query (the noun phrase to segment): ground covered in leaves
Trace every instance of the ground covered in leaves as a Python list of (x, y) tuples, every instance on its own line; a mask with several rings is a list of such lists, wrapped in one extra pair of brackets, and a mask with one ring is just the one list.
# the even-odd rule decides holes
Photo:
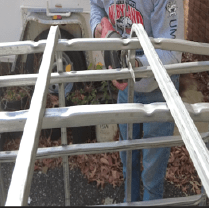
[[(98, 187), (103, 189), (107, 183), (111, 184), (114, 188), (123, 184), (122, 164), (119, 156), (119, 152), (113, 152), (115, 153), (92, 154), (72, 156), (69, 156), (69, 164), (70, 170), (80, 169), (82, 174), (86, 177), (89, 183), (96, 182)], [(188, 152), (184, 145), (180, 147), (172, 147), (170, 157), (166, 174), (166, 181), (174, 185), (180, 189), (185, 195), (200, 194), (201, 192), (201, 183), (191, 160)], [(62, 166), (62, 159), (60, 156), (59, 158), (39, 159), (35, 161), (34, 171), (41, 171), (46, 174), (48, 170), (56, 168)], [(41, 134), (39, 141), (39, 148), (48, 147), (61, 146), (61, 140), (60, 138), (56, 140), (52, 141), (49, 135), (48, 138)], [(15, 139), (7, 139), (4, 146), (4, 151), (18, 150), (20, 142), (20, 137)], [(71, 129), (68, 127), (68, 144), (71, 145), (72, 141)], [(96, 140), (89, 141), (86, 143), (92, 143), (96, 142)]]

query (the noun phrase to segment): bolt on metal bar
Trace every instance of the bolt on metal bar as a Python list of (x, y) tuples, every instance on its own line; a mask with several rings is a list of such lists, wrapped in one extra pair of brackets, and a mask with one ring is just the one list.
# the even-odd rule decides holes
[[(70, 206), (70, 193), (69, 172), (68, 156), (64, 156), (62, 157), (63, 169), (64, 184), (65, 196), (65, 206)], [(59, 107), (65, 107), (65, 98), (64, 83), (59, 83)], [(57, 69), (58, 73), (62, 73), (64, 70), (62, 58), (62, 52), (56, 52), (55, 55), (57, 63)], [(65, 128), (61, 128), (61, 142), (63, 146), (67, 145), (67, 129)], [(59, 38), (61, 38), (60, 31), (59, 32)]]

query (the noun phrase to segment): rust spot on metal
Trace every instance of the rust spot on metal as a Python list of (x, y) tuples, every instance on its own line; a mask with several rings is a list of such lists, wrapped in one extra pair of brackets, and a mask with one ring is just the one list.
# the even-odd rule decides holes
[(62, 5), (60, 4), (56, 4), (55, 7), (58, 8), (62, 8)]

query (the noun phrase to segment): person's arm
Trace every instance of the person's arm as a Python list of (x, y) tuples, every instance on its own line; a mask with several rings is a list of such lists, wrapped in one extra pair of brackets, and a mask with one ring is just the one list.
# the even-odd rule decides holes
[(107, 17), (107, 15), (104, 9), (103, 1), (101, 0), (90, 0), (91, 11), (90, 14), (90, 27), (91, 25), (92, 36), (95, 37), (95, 30), (97, 26), (97, 25), (101, 23), (101, 19), (104, 17)]
[[(151, 15), (151, 24), (153, 36), (155, 38), (161, 38), (180, 39), (184, 39), (184, 20), (183, 1), (179, 0), (175, 1), (167, 0), (154, 0), (154, 10)], [(182, 52), (170, 51), (163, 50), (159, 49), (155, 49), (158, 55), (163, 64), (163, 65), (179, 63), (181, 62)], [(142, 78), (139, 82), (135, 84), (135, 90), (138, 92), (150, 92), (156, 89), (158, 85), (154, 78)], [(136, 59), (139, 63), (140, 66), (149, 66), (148, 60), (145, 55), (141, 56), (137, 56)], [(175, 4), (172, 3), (175, 2)]]

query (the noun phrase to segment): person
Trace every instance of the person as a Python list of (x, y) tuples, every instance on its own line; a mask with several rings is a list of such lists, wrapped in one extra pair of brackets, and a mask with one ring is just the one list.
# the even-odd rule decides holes
[[(142, 24), (149, 37), (158, 38), (180, 39), (184, 39), (184, 20), (183, 1), (179, 0), (90, 0), (91, 9), (90, 18), (90, 24), (93, 37), (100, 38), (102, 30), (101, 23), (100, 25), (102, 17), (107, 17), (115, 28), (122, 36), (129, 37), (132, 25), (134, 23)], [(163, 198), (164, 186), (164, 180), (166, 172), (168, 160), (170, 155), (170, 148), (149, 148), (151, 149), (135, 150), (132, 151), (132, 172), (131, 195), (131, 201), (140, 201), (140, 176), (141, 176), (144, 188), (143, 201)], [(134, 103), (150, 104), (156, 102), (166, 102), (154, 78), (144, 78), (134, 84)], [(172, 136), (174, 129), (174, 122), (152, 122), (150, 123), (143, 123), (143, 138), (147, 138), (163, 136)], [(156, 49), (157, 54), (164, 65), (179, 63), (181, 62), (182, 53), (179, 52)], [(136, 50), (136, 66), (149, 66), (149, 64), (146, 57), (141, 50)], [(119, 89), (118, 96), (118, 103), (127, 103), (127, 96), (128, 88), (126, 85)], [(121, 136), (119, 140), (123, 140), (127, 139), (127, 124), (119, 124)], [(133, 139), (140, 139), (140, 128), (139, 124), (133, 124)], [(120, 156), (123, 164), (123, 171), (124, 179), (126, 179), (126, 152), (120, 152)], [(172, 75), (171, 78), (177, 90), (179, 87), (179, 75)], [(142, 151), (142, 155), (143, 171), (140, 170), (140, 157)], [(113, 84), (118, 87), (120, 86), (114, 80)]]

